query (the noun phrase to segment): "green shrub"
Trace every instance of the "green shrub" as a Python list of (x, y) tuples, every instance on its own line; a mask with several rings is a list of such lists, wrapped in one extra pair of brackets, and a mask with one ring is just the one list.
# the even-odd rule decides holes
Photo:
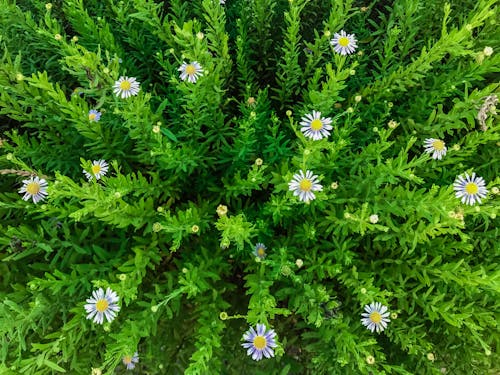
[[(499, 293), (498, 175), (500, 135), (495, 106), (498, 100), (500, 62), (497, 0), (461, 0), (451, 4), (430, 0), (400, 0), (366, 3), (350, 0), (239, 0), (147, 1), (58, 0), (51, 4), (30, 0), (0, 0), (0, 42), (3, 49), (0, 68), (0, 285), (0, 374), (125, 374), (127, 361), (140, 374), (491, 374), (499, 372), (497, 316)], [(244, 347), (244, 333), (260, 324), (277, 335), (245, 336), (251, 347), (274, 346), (274, 357), (255, 362)], [(369, 330), (361, 320), (367, 304), (378, 311)]]

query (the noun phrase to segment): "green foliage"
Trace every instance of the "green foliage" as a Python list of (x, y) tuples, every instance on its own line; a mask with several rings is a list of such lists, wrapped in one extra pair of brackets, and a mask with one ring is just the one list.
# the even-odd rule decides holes
[[(497, 0), (482, 0), (445, 3), (428, 0), (361, 1), (263, 0), (182, 0), (68, 1), (0, 0), (0, 374), (60, 374), (125, 373), (123, 357), (139, 353), (136, 374), (496, 374), (499, 370), (497, 313), (499, 308), (499, 163), (500, 128), (496, 109), (499, 93), (500, 52)], [(276, 331), (275, 358), (254, 362), (241, 346), (243, 333), (258, 323)], [(99, 288), (115, 290), (120, 308), (115, 319), (100, 325), (86, 318), (85, 301)], [(488, 191), (481, 204), (465, 205), (455, 195), (453, 182), (465, 172), (483, 177)], [(377, 301), (388, 307), (391, 321), (381, 334), (369, 332), (360, 322), (364, 306)], [(322, 187), (307, 204), (290, 191), (289, 184), (298, 171), (313, 171)], [(331, 120), (330, 136), (314, 141), (301, 132), (303, 117), (315, 110)], [(47, 197), (36, 204), (17, 192), (32, 175), (48, 181)], [(358, 48), (350, 55), (337, 54), (330, 41), (341, 29), (356, 36)], [(135, 77), (141, 86), (138, 94), (124, 99), (114, 93), (114, 83), (122, 76)], [(444, 139), (448, 153), (439, 161), (424, 151), (425, 138)], [(204, 71), (195, 83), (181, 80), (179, 66), (196, 61)], [(92, 167), (97, 160), (107, 160), (109, 170), (101, 178)], [(264, 243), (267, 254), (262, 259), (254, 254), (255, 243)], [(97, 122), (88, 117), (90, 109), (101, 112)]]

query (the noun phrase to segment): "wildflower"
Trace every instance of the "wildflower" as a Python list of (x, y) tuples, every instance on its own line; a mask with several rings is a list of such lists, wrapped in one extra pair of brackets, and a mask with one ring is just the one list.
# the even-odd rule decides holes
[(330, 186), (332, 188), (330, 189), (336, 190), (338, 187), (338, 182), (332, 182)]
[(153, 133), (157, 134), (160, 133), (161, 129), (160, 126), (156, 125), (154, 125), (152, 129)]
[(181, 72), (180, 77), (182, 80), (186, 81), (186, 78), (189, 82), (194, 83), (197, 81), (198, 77), (203, 75), (203, 70), (201, 66), (198, 62), (194, 61), (194, 62), (188, 64), (184, 62), (179, 69), (177, 70)]
[(430, 154), (432, 153), (432, 158), (435, 159), (441, 160), (444, 155), (445, 157), (447, 150), (447, 149), (445, 145), (445, 142), (439, 139), (429, 138), (424, 140), (425, 152), (426, 152)]
[(105, 316), (108, 322), (113, 321), (116, 316), (116, 314), (120, 309), (116, 302), (118, 302), (119, 298), (116, 293), (109, 288), (108, 287), (105, 294), (104, 291), (101, 287), (97, 290), (93, 291), (92, 298), (88, 298), (86, 301), (85, 309), (88, 314), (86, 319), (93, 319), (94, 323), (100, 324), (104, 323), (103, 322)]
[(313, 174), (311, 171), (307, 170), (305, 174), (302, 170), (300, 172), (295, 174), (292, 180), (289, 184), (289, 190), (292, 191), (294, 196), (299, 196), (299, 199), (307, 203), (311, 200), (313, 200), (316, 198), (313, 192), (322, 190), (322, 185), (319, 184), (317, 180), (318, 176)]
[(257, 324), (256, 331), (252, 326), (243, 336), (243, 338), (246, 342), (241, 345), (247, 349), (247, 355), (252, 356), (252, 359), (258, 361), (262, 359), (263, 355), (267, 358), (274, 357), (274, 351), (272, 348), (276, 347), (277, 345), (274, 340), (276, 333), (272, 330), (267, 330), (265, 324)]
[(493, 53), (493, 48), (488, 46), (486, 46), (483, 51), (483, 54), (487, 57), (491, 56)]
[(362, 100), (362, 96), (360, 95), (356, 95), (354, 99), (356, 103), (357, 102), (358, 103)]
[(396, 319), (398, 318), (398, 314), (396, 313), (391, 313), (391, 319), (395, 320)]
[(375, 224), (378, 222), (379, 218), (377, 214), (374, 214), (370, 216), (369, 219), (370, 223)]
[(28, 201), (31, 197), (35, 204), (42, 200), (44, 200), (48, 194), (47, 193), (47, 187), (48, 185), (45, 179), (41, 179), (37, 176), (33, 176), (27, 180), (23, 180), (23, 186), (20, 188), (19, 193), (25, 193), (22, 199)]
[(366, 357), (366, 362), (371, 365), (375, 363), (375, 358), (372, 356), (370, 355)]
[(393, 120), (390, 120), (388, 123), (388, 127), (392, 129), (395, 129), (399, 124), (399, 123)]
[(229, 316), (228, 316), (227, 312), (224, 312), (224, 311), (220, 313), (219, 316), (220, 320), (227, 320)]
[(193, 225), (191, 228), (192, 233), (197, 233), (199, 230), (199, 226), (197, 225)]
[(55, 34), (54, 36), (55, 40), (59, 41), (62, 40), (62, 36), (59, 34)]
[(140, 89), (140, 83), (133, 77), (121, 76), (118, 81), (115, 81), (113, 88), (116, 96), (123, 98), (128, 98), (131, 96), (135, 96), (139, 93)]
[(389, 312), (387, 312), (387, 307), (378, 302), (376, 302), (369, 305), (365, 305), (364, 309), (366, 312), (362, 314), (363, 318), (361, 320), (362, 324), (368, 328), (372, 332), (377, 331), (378, 333), (384, 330), (387, 326), (387, 323), (391, 320), (387, 317), (389, 316)]
[(255, 165), (257, 166), (261, 166), (263, 164), (263, 160), (261, 158), (257, 158), (255, 161)]
[(458, 176), (453, 185), (456, 192), (455, 196), (458, 198), (462, 198), (460, 202), (470, 205), (474, 205), (476, 202), (481, 203), (481, 198), (485, 198), (488, 191), (485, 186), (485, 180), (481, 177), (476, 177), (475, 173), (472, 173), (472, 177), (467, 174), (469, 173), (465, 173), (465, 178)]
[(125, 281), (127, 279), (127, 275), (123, 273), (118, 276), (118, 277), (121, 281)]
[(153, 232), (158, 232), (162, 230), (162, 224), (158, 222), (154, 222), (156, 223), (153, 223), (152, 228)]
[(265, 258), (267, 254), (266, 253), (267, 248), (264, 244), (260, 243), (258, 243), (255, 245), (254, 254), (255, 256), (261, 259), (263, 259)]
[(97, 181), (98, 180), (102, 177), (105, 176), (108, 171), (109, 165), (108, 167), (108, 163), (104, 160), (94, 160), (92, 164), (91, 170), (92, 174), (88, 172), (84, 169), (83, 172), (90, 182), (93, 178), (94, 175)]
[(228, 210), (227, 206), (221, 204), (221, 205), (218, 206), (216, 211), (219, 217), (225, 216), (227, 214)]
[(45, 6), (46, 10), (51, 10), (52, 8), (52, 4), (50, 3), (46, 3)]
[(352, 54), (357, 47), (357, 41), (354, 34), (348, 34), (343, 30), (341, 30), (340, 33), (335, 33), (333, 39), (331, 39), (330, 44), (334, 46), (334, 50), (342, 55)]
[(101, 116), (101, 112), (98, 111), (94, 109), (91, 109), (88, 113), (88, 117), (89, 121), (94, 122), (95, 122), (99, 121)]
[(303, 117), (302, 118), (300, 123), (302, 132), (305, 136), (314, 140), (319, 140), (330, 135), (329, 129), (330, 131), (332, 128), (331, 124), (332, 120), (329, 118), (321, 118), (321, 112), (313, 111), (312, 114), (308, 114)]
[(301, 259), (297, 259), (295, 263), (298, 268), (301, 268), (303, 265), (303, 260)]
[(434, 354), (430, 352), (431, 353), (427, 353), (427, 358), (428, 360), (433, 362), (435, 359), (435, 358)]
[(126, 365), (127, 370), (131, 370), (135, 368), (135, 364), (139, 362), (139, 357), (137, 352), (135, 352), (133, 356), (127, 355), (123, 357), (122, 361), (124, 365)]

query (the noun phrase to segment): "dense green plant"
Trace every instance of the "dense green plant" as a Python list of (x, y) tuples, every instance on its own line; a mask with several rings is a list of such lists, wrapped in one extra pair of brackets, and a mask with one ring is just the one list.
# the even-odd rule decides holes
[[(500, 50), (497, 0), (465, 0), (448, 3), (430, 0), (359, 1), (349, 0), (220, 0), (166, 1), (136, 0), (57, 0), (50, 4), (32, 0), (0, 0), (0, 130), (0, 374), (126, 373), (122, 358), (138, 352), (137, 374), (485, 374), (498, 372), (499, 248), (498, 244), (499, 126), (495, 110), (499, 90)], [(254, 362), (241, 345), (244, 332), (259, 323), (276, 331), (275, 357)], [(120, 308), (114, 320), (100, 325), (86, 318), (85, 302), (97, 288), (115, 290)], [(453, 182), (465, 172), (483, 177), (488, 191), (481, 204), (465, 205), (455, 195)], [(312, 141), (301, 133), (301, 118), (314, 110), (332, 119), (331, 136)], [(312, 170), (323, 188), (306, 204), (288, 189), (295, 173)], [(382, 333), (373, 333), (360, 323), (364, 306), (377, 301), (388, 307), (391, 321)], [(47, 197), (36, 204), (17, 192), (31, 175), (48, 181)], [(356, 36), (358, 49), (351, 55), (337, 54), (329, 41), (342, 29)], [(135, 77), (140, 84), (138, 95), (123, 99), (112, 91), (120, 76)], [(183, 62), (198, 61), (204, 72), (195, 83), (181, 80), (178, 69)], [(440, 161), (424, 151), (424, 140), (442, 139), (448, 152)], [(105, 177), (81, 173), (92, 169), (94, 160), (106, 160), (110, 167)], [(265, 244), (267, 255), (263, 260), (253, 254), (256, 243)], [(89, 117), (90, 109), (102, 116)]]

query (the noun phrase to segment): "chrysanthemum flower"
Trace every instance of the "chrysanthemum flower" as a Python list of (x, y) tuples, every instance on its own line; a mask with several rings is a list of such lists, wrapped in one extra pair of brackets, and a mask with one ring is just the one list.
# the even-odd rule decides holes
[(364, 309), (366, 312), (362, 314), (363, 318), (361, 320), (362, 324), (368, 328), (372, 332), (377, 331), (377, 333), (383, 331), (387, 327), (387, 323), (391, 320), (388, 318), (389, 314), (387, 307), (378, 302), (375, 302), (365, 306)]
[(98, 180), (102, 177), (105, 176), (108, 171), (109, 167), (107, 162), (104, 160), (94, 160), (91, 169), (93, 174), (90, 173), (85, 170), (82, 171), (90, 182), (93, 178), (93, 175), (97, 178), (95, 179)]
[(102, 324), (105, 316), (109, 323), (116, 317), (116, 313), (121, 309), (116, 303), (119, 299), (116, 293), (109, 288), (108, 287), (105, 294), (104, 291), (101, 287), (97, 290), (93, 291), (92, 298), (89, 298), (85, 301), (88, 303), (84, 306), (87, 313), (87, 319), (93, 319), (94, 322), (98, 324)]
[(432, 153), (432, 158), (440, 160), (446, 155), (447, 149), (445, 145), (445, 142), (439, 139), (429, 138), (424, 140), (425, 152), (426, 152), (430, 154)]
[(127, 355), (123, 357), (122, 361), (124, 365), (126, 365), (127, 370), (131, 370), (135, 368), (135, 364), (139, 362), (139, 357), (137, 352), (135, 352), (133, 356)]
[(48, 185), (45, 179), (41, 179), (37, 176), (33, 176), (27, 180), (23, 180), (23, 186), (19, 189), (19, 193), (24, 193), (23, 200), (28, 201), (31, 197), (35, 204), (42, 200), (46, 198), (47, 194), (47, 187)]
[(323, 138), (328, 137), (330, 134), (329, 130), (333, 129), (331, 125), (332, 120), (329, 118), (321, 117), (321, 112), (313, 111), (312, 114), (308, 114), (303, 117), (302, 118), (300, 123), (302, 132), (305, 136), (314, 140), (319, 140)]
[(292, 180), (289, 184), (289, 190), (292, 191), (294, 196), (299, 196), (299, 199), (307, 203), (308, 202), (316, 198), (313, 192), (322, 190), (322, 185), (319, 184), (317, 180), (318, 176), (313, 174), (311, 171), (307, 170), (305, 174), (302, 170), (300, 172), (295, 174)]
[(258, 243), (255, 245), (254, 254), (255, 256), (261, 259), (263, 259), (265, 258), (267, 254), (266, 253), (267, 248), (264, 244), (260, 243)]
[(95, 122), (99, 121), (101, 116), (101, 112), (97, 111), (98, 110), (91, 109), (88, 114), (88, 118), (90, 122), (91, 121)]
[(251, 355), (253, 360), (259, 361), (263, 358), (263, 354), (267, 358), (274, 357), (274, 350), (271, 348), (275, 348), (277, 345), (274, 340), (276, 333), (272, 330), (266, 330), (266, 326), (263, 324), (257, 324), (256, 331), (252, 326), (243, 336), (243, 338), (246, 342), (241, 345), (247, 349), (247, 355)]
[(469, 173), (465, 173), (465, 178), (459, 175), (453, 184), (457, 199), (462, 197), (461, 202), (469, 205), (474, 205), (476, 202), (481, 203), (481, 198), (485, 198), (488, 191), (485, 186), (485, 180), (481, 177), (476, 177), (475, 173), (472, 173), (472, 177), (467, 174)]
[(122, 98), (126, 98), (137, 95), (140, 90), (140, 83), (133, 77), (121, 76), (118, 81), (116, 81), (113, 87), (115, 95), (116, 95)]
[(187, 80), (192, 83), (194, 83), (197, 81), (198, 77), (203, 75), (203, 70), (201, 66), (198, 62), (195, 61), (190, 63), (183, 62), (183, 63), (179, 69), (178, 67), (178, 71), (180, 71), (180, 78), (185, 81)]
[(331, 39), (330, 44), (334, 46), (334, 50), (342, 55), (345, 55), (354, 53), (357, 47), (357, 41), (354, 34), (348, 34), (343, 30), (341, 30), (340, 33), (335, 33), (333, 39)]

